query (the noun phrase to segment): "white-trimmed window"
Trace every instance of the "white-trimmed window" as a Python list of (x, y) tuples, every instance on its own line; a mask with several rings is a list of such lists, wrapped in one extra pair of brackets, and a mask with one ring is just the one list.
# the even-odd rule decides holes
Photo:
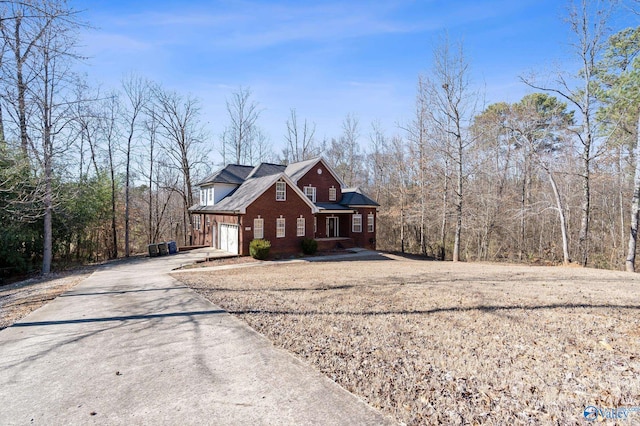
[(315, 234), (316, 232), (317, 234), (317, 218), (318, 217), (314, 216), (314, 236)]
[(207, 190), (205, 189), (200, 189), (200, 205), (206, 205), (206, 196)]
[(200, 230), (201, 228), (201, 216), (199, 215), (194, 215), (193, 218), (193, 225), (195, 230)]
[(306, 187), (304, 187), (304, 193), (312, 202), (316, 202), (316, 187), (308, 186)]
[(373, 213), (369, 213), (368, 216), (367, 227), (368, 225), (368, 231), (369, 233), (373, 233), (374, 231), (374, 215)]
[(304, 237), (305, 235), (305, 218), (301, 216), (302, 217), (297, 218), (297, 236), (300, 237)]
[(277, 183), (276, 181), (276, 201), (285, 201), (286, 199), (286, 182), (282, 181), (278, 181)]
[(212, 187), (208, 189), (207, 201), (206, 204), (209, 205), (213, 205), (214, 203), (214, 188)]
[(352, 219), (352, 232), (357, 233), (355, 232), (359, 233), (362, 232), (362, 215), (360, 214), (353, 214)]
[(263, 239), (264, 237), (264, 219), (259, 217), (254, 219), (254, 239)]
[(285, 218), (281, 217), (276, 219), (276, 237), (279, 238), (284, 238), (285, 236)]
[(337, 192), (335, 187), (331, 187), (330, 189), (329, 187), (329, 201), (336, 201), (337, 197)]

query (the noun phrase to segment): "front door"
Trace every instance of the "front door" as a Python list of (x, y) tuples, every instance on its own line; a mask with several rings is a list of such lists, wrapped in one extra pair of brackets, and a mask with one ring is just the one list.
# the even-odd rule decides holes
[(339, 235), (339, 222), (337, 217), (328, 217), (327, 220), (327, 237), (331, 238), (340, 236)]

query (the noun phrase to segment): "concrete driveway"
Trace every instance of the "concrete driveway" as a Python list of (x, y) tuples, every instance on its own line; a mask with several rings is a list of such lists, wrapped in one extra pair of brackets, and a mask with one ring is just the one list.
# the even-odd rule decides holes
[(207, 249), (159, 258), (143, 258), (104, 267), (74, 288), (0, 333), (0, 425), (141, 424), (194, 424), (239, 425), (250, 424), (288, 425), (392, 424), (389, 419), (288, 353), (272, 346), (270, 342), (243, 323), (180, 284), (168, 275), (170, 269), (206, 256)]

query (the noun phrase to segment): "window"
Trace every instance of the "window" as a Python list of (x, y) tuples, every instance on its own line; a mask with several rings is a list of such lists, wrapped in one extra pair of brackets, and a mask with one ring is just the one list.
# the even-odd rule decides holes
[(369, 233), (373, 233), (374, 231), (374, 215), (373, 213), (369, 213), (368, 216), (368, 221), (367, 223), (368, 227), (368, 231)]
[(206, 189), (200, 189), (200, 205), (206, 205)]
[(304, 193), (312, 202), (316, 202), (316, 189), (315, 187), (307, 186), (309, 187), (304, 187)]
[(317, 234), (317, 218), (318, 217), (314, 216), (314, 236), (315, 234), (316, 232)]
[(207, 205), (213, 205), (214, 203), (214, 188), (212, 187), (213, 188), (209, 188), (208, 193), (207, 201)]
[(285, 201), (286, 199), (286, 183), (283, 181), (279, 181), (277, 182), (276, 183), (276, 201)]
[(264, 237), (264, 219), (262, 218), (255, 218), (254, 221), (254, 239), (263, 239)]
[(285, 218), (280, 217), (276, 219), (276, 237), (279, 238), (284, 238), (285, 236)]
[(335, 187), (331, 187), (330, 189), (329, 187), (329, 201), (336, 201), (337, 197), (336, 193), (336, 189)]
[(297, 235), (298, 237), (302, 237), (305, 236), (305, 218), (303, 217), (299, 217), (297, 220)]
[(195, 230), (200, 230), (201, 228), (201, 219), (200, 215), (194, 215), (193, 218), (193, 225)]
[(353, 214), (352, 219), (352, 232), (362, 232), (362, 215), (360, 214)]

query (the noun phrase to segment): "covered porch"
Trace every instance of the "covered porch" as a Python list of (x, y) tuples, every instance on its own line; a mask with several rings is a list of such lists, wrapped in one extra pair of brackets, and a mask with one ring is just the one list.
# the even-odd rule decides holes
[(315, 217), (315, 237), (319, 242), (323, 240), (330, 241), (330, 239), (350, 239), (351, 233), (351, 216), (354, 210), (339, 204), (327, 203), (318, 203), (319, 211)]

